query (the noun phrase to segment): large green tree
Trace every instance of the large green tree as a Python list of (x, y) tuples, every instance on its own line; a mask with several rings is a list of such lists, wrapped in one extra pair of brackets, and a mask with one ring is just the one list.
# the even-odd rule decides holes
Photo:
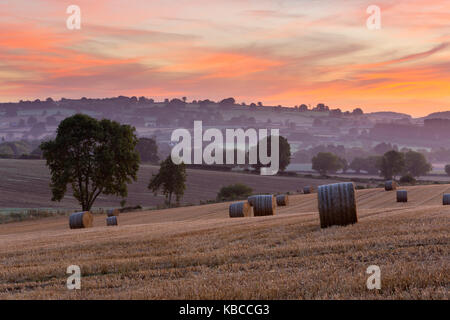
[(393, 179), (397, 176), (404, 172), (405, 166), (405, 158), (403, 153), (393, 150), (387, 152), (380, 158), (378, 163), (378, 167), (380, 171), (380, 175), (387, 180)]
[[(282, 173), (286, 169), (290, 162), (291, 158), (291, 149), (287, 139), (283, 136), (279, 136), (279, 169)], [(271, 142), (272, 138), (270, 136), (265, 138), (258, 141), (258, 145), (256, 146), (257, 158), (257, 163), (251, 166), (258, 171), (260, 171), (262, 167), (269, 166), (271, 164), (264, 165), (260, 162), (259, 155), (259, 147), (261, 143), (267, 143), (267, 154), (270, 158), (271, 154)]]
[(61, 201), (66, 194), (68, 184), (72, 187), (73, 195), (79, 202), (83, 210), (90, 210), (95, 201), (100, 194), (120, 196), (124, 199), (127, 195), (127, 184), (137, 180), (137, 175), (140, 160), (138, 154), (135, 150), (137, 139), (134, 128), (127, 125), (122, 125), (116, 122), (108, 120), (99, 121), (86, 115), (77, 114), (62, 121), (57, 130), (57, 134), (54, 140), (43, 142), (40, 147), (51, 173), (51, 179), (52, 201)]
[(412, 176), (413, 177), (419, 177), (425, 175), (431, 171), (432, 170), (432, 166), (427, 160), (423, 154), (418, 152), (413, 151), (409, 151), (404, 154), (405, 160), (405, 173)]
[(165, 195), (167, 204), (170, 206), (172, 201), (172, 196), (175, 195), (178, 204), (184, 193), (186, 186), (185, 184), (186, 180), (186, 171), (184, 162), (178, 165), (174, 164), (170, 155), (165, 161), (161, 162), (160, 169), (158, 174), (152, 176), (148, 187), (156, 196), (158, 190), (162, 189), (163, 196)]
[(318, 172), (323, 176), (326, 176), (328, 172), (335, 172), (343, 168), (343, 163), (339, 157), (333, 153), (329, 152), (319, 152), (316, 156), (312, 158), (312, 169)]

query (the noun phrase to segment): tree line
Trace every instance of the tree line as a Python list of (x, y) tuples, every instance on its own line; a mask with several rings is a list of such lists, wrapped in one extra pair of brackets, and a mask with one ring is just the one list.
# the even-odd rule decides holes
[[(389, 150), (381, 156), (370, 156), (365, 158), (359, 157), (354, 158), (349, 165), (346, 160), (331, 152), (319, 152), (316, 156), (312, 158), (312, 169), (325, 176), (329, 173), (334, 173), (340, 170), (344, 172), (351, 169), (358, 173), (364, 170), (370, 174), (380, 174), (380, 176), (388, 180), (401, 176), (404, 181), (414, 181), (415, 178), (428, 174), (432, 170), (432, 166), (422, 153), (410, 150), (406, 152), (401, 152), (394, 150)], [(450, 164), (448, 169), (450, 173)]]

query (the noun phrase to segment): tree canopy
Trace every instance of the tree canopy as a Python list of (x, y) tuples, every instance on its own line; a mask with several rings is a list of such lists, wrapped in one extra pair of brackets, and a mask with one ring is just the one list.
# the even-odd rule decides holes
[(385, 153), (379, 160), (378, 167), (380, 171), (380, 175), (386, 179), (386, 180), (390, 180), (401, 174), (404, 170), (405, 166), (405, 157), (403, 153), (393, 150), (392, 150)]
[(148, 187), (156, 196), (158, 190), (162, 189), (162, 194), (165, 195), (167, 204), (170, 206), (171, 204), (173, 193), (176, 197), (177, 204), (184, 194), (186, 187), (185, 183), (186, 181), (186, 171), (184, 162), (178, 165), (174, 164), (170, 155), (165, 161), (161, 162), (160, 167), (159, 174), (153, 175), (149, 183)]
[(343, 163), (341, 159), (336, 155), (330, 152), (319, 152), (316, 156), (312, 158), (312, 169), (318, 172), (323, 176), (326, 176), (328, 172), (335, 172), (343, 168)]
[(128, 193), (127, 184), (137, 180), (137, 174), (139, 167), (139, 156), (135, 149), (137, 142), (137, 138), (135, 134), (135, 128), (105, 119), (100, 121), (86, 115), (77, 114), (62, 121), (57, 130), (57, 135), (54, 140), (43, 142), (40, 146), (51, 174), (52, 201), (61, 201), (66, 194), (68, 184), (72, 187), (73, 195), (79, 202), (83, 210), (89, 211), (100, 194), (119, 196), (125, 198)]
[(139, 154), (142, 162), (147, 162), (156, 163), (159, 161), (158, 152), (158, 147), (155, 140), (151, 138), (140, 138), (136, 146), (136, 150)]
[(432, 170), (432, 166), (427, 160), (423, 154), (418, 152), (413, 151), (409, 151), (405, 153), (405, 172), (407, 175), (411, 175), (413, 177), (419, 177), (427, 174), (428, 173)]

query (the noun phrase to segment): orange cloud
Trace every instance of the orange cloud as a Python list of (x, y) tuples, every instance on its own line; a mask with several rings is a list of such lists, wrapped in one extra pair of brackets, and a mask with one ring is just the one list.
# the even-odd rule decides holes
[(366, 29), (365, 22), (367, 17), (365, 5), (341, 1), (332, 2), (325, 8), (318, 2), (310, 2), (307, 6), (295, 1), (285, 1), (282, 6), (272, 1), (233, 1), (180, 0), (175, 3), (160, 0), (150, 1), (138, 0), (130, 2), (119, 0), (114, 2), (82, 0), (78, 1), (82, 11), (82, 30), (75, 32), (65, 29), (65, 4), (57, 0), (43, 0), (33, 3), (23, 0), (17, 0), (0, 5), (1, 18), (0, 25), (0, 100), (93, 96), (142, 95), (165, 98), (184, 96), (197, 99), (218, 99), (233, 96), (239, 101), (261, 101), (267, 104), (295, 105), (322, 102), (347, 109), (359, 106), (369, 110), (382, 110), (391, 106), (418, 115), (448, 107), (450, 87), (450, 41), (448, 27), (450, 4), (449, 0), (378, 0), (382, 13), (382, 29), (374, 32)]
[(211, 78), (233, 78), (245, 76), (254, 73), (264, 71), (276, 66), (280, 66), (282, 62), (269, 59), (252, 56), (247, 54), (220, 52), (202, 53), (198, 54), (193, 51), (190, 54), (191, 59), (184, 59), (181, 63), (176, 63), (160, 68), (159, 72), (193, 73), (203, 74), (202, 78), (206, 79)]

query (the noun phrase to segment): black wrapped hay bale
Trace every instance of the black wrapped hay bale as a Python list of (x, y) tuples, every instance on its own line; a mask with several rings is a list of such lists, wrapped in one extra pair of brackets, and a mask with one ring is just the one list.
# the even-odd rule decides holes
[(276, 198), (272, 195), (259, 195), (253, 200), (254, 204), (253, 205), (253, 212), (254, 216), (265, 216), (274, 215), (276, 210)]
[(117, 216), (109, 216), (111, 217), (107, 217), (106, 222), (107, 226), (117, 226), (118, 224)]
[(349, 224), (353, 224), (357, 222), (357, 212), (354, 183), (338, 183), (327, 185), (319, 186), (318, 191), (318, 201), (320, 220), (321, 228), (324, 228), (335, 225), (339, 225), (344, 226)]
[(248, 196), (248, 200), (247, 198), (249, 204), (253, 207), (256, 199), (257, 199), (258, 195), (254, 195), (249, 197)]
[(444, 194), (443, 197), (443, 205), (450, 205), (450, 194)]
[(385, 190), (387, 191), (391, 191), (396, 190), (398, 185), (397, 184), (395, 181), (391, 180), (385, 182)]
[(69, 225), (70, 229), (90, 228), (93, 224), (93, 215), (88, 211), (84, 211), (86, 212), (82, 212), (72, 213), (69, 217)]
[(276, 201), (278, 206), (285, 206), (289, 205), (289, 196), (287, 195), (280, 195), (276, 196)]
[(311, 194), (314, 190), (315, 189), (311, 186), (305, 186), (303, 189), (303, 193), (306, 194)]
[(244, 201), (245, 202), (240, 202), (231, 204), (229, 208), (229, 215), (231, 218), (244, 217), (249, 217), (253, 216), (253, 209), (251, 205), (248, 202)]
[(397, 193), (397, 202), (408, 202), (408, 198), (407, 191), (405, 190), (398, 190)]

